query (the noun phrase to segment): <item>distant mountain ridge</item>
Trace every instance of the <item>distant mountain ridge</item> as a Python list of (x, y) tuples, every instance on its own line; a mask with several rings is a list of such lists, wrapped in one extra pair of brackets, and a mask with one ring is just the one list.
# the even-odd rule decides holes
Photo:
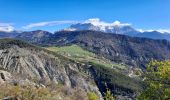
[(0, 31), (0, 38), (14, 38), (22, 33), (23, 32), (15, 31), (8, 32), (2, 31)]
[(98, 25), (94, 25), (91, 23), (77, 23), (79, 24), (74, 24), (69, 27), (70, 28), (63, 29), (66, 31), (79, 31), (86, 30), (99, 31), (108, 33), (121, 34), (127, 35), (134, 36), (139, 33), (141, 33), (137, 31), (130, 26), (128, 25), (118, 25), (106, 26)]
[(120, 34), (136, 37), (144, 37), (154, 39), (165, 39), (170, 40), (170, 33), (164, 33), (157, 31), (144, 31), (142, 32), (137, 29), (133, 28), (131, 25), (127, 24), (122, 24), (118, 21), (114, 22), (111, 24), (102, 23), (98, 20), (93, 20), (91, 21), (91, 20), (83, 23), (79, 23), (71, 25), (69, 28), (63, 29), (66, 31), (78, 31), (87, 30), (98, 31), (107, 33)]
[(124, 35), (113, 34), (100, 32), (92, 31), (78, 31), (76, 32), (58, 32), (54, 34), (53, 38), (50, 38), (50, 41), (48, 41), (49, 46), (50, 45), (57, 45), (77, 44), (79, 45), (85, 49), (86, 49), (97, 54), (105, 57), (113, 61), (126, 63), (126, 64), (134, 66), (141, 66), (141, 64), (143, 64), (151, 60), (152, 59), (161, 60), (170, 59), (170, 42), (169, 42), (165, 40), (156, 40), (144, 38), (131, 37)]
[[(88, 30), (102, 32), (106, 33), (119, 34), (126, 35), (134, 37), (141, 37), (155, 39), (163, 39), (170, 40), (170, 33), (166, 32), (158, 31), (155, 30), (151, 31), (152, 30), (146, 31), (142, 31), (134, 28), (130, 25), (125, 23), (126, 24), (122, 24), (118, 21), (116, 21), (112, 23), (103, 23), (98, 19), (91, 19), (85, 22), (79, 23), (78, 23), (70, 25), (70, 27), (60, 30), (63, 31), (81, 31)], [(8, 38), (25, 37), (29, 37), (29, 40), (34, 38), (38, 39), (35, 41), (42, 41), (37, 38), (44, 37), (49, 37), (54, 33), (51, 33), (47, 31), (40, 30), (37, 30), (33, 31), (12, 31), (10, 32), (0, 31), (0, 38)]]
[(108, 33), (93, 31), (88, 30), (90, 31), (61, 31), (51, 35), (50, 37), (44, 38), (44, 36), (38, 39), (42, 41), (35, 41), (33, 37), (33, 39), (25, 39), (28, 37), (17, 37), (17, 39), (25, 40), (30, 40), (28, 41), (32, 43), (43, 46), (62, 46), (74, 44), (78, 45), (83, 48), (96, 54), (111, 60), (111, 61), (120, 63), (124, 63), (130, 66), (141, 66), (151, 60), (151, 59), (162, 60), (170, 59), (170, 42), (166, 40), (156, 40), (147, 38), (133, 37), (128, 36), (124, 35)]
[[(92, 30), (84, 31), (62, 31), (56, 32), (53, 34), (49, 32), (40, 30), (36, 30), (38, 31), (24, 32), (12, 38), (23, 40), (34, 44), (44, 46), (63, 46), (72, 44), (76, 44), (87, 50), (111, 60), (115, 62), (125, 63), (126, 64), (132, 66), (143, 66), (140, 64), (144, 64), (151, 60), (151, 59), (162, 60), (170, 59), (170, 43), (166, 40), (159, 40), (161, 39), (156, 40), (142, 37), (146, 37), (141, 35), (137, 37), (131, 37), (123, 34), (123, 35), (118, 34), (108, 33), (97, 31), (90, 31)], [(163, 39), (165, 38), (160, 36), (159, 32), (153, 32), (150, 36), (153, 36), (152, 34), (159, 34), (153, 37), (161, 38)], [(140, 33), (143, 34), (149, 34), (151, 33)]]
[(144, 32), (136, 35), (136, 37), (144, 37), (154, 39), (163, 39), (170, 40), (170, 33), (161, 33), (157, 31), (153, 31), (151, 32)]
[(47, 38), (51, 37), (52, 35), (52, 33), (46, 31), (40, 30), (35, 30), (37, 31), (32, 31), (28, 32), (30, 31), (26, 32), (22, 32), (22, 34), (20, 34), (13, 38), (23, 38), (21, 39), (27, 41), (32, 42), (37, 42), (37, 43), (41, 41), (43, 41)]

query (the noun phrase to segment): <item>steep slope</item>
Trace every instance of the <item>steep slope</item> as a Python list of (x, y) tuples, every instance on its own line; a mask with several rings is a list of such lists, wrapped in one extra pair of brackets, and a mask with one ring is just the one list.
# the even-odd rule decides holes
[[(54, 53), (50, 53), (50, 52), (23, 42), (16, 40), (12, 40), (6, 39), (8, 40), (0, 40), (0, 68), (3, 72), (1, 74), (2, 81), (0, 82), (2, 83), (6, 81), (10, 82), (11, 81), (17, 80), (18, 84), (20, 84), (21, 80), (27, 80), (31, 81), (35, 80), (40, 81), (41, 84), (46, 85), (46, 82), (53, 82), (57, 84), (62, 84), (68, 87), (73, 88), (75, 87), (80, 88), (86, 91), (94, 91), (99, 94), (100, 94), (98, 88), (95, 84), (93, 80), (89, 75), (83, 72), (87, 70), (82, 69), (87, 67), (87, 66), (79, 64), (64, 57), (59, 55), (57, 55)], [(11, 77), (7, 77), (10, 76), (3, 73), (9, 73)]]
[(39, 43), (39, 44), (51, 46), (60, 46), (72, 44), (76, 44), (89, 51), (93, 52), (98, 55), (109, 59), (115, 62), (119, 63), (123, 63), (128, 65), (137, 67), (138, 66), (143, 67), (143, 63), (144, 64), (150, 60), (152, 59), (161, 60), (170, 59), (170, 44), (168, 41), (164, 40), (156, 40), (144, 38), (129, 37), (129, 36), (113, 34), (99, 32), (93, 31), (73, 31), (75, 32), (61, 31), (63, 32), (58, 32), (56, 33), (46, 41)]
[[(108, 87), (114, 93), (115, 97), (119, 97), (122, 93), (126, 95), (131, 97), (133, 95), (133, 91), (137, 91), (141, 90), (141, 84), (139, 80), (138, 79), (140, 75), (139, 75), (141, 71), (138, 69), (128, 69), (128, 67), (121, 64), (113, 63), (106, 59), (99, 57), (93, 53), (82, 49), (82, 48), (76, 45), (71, 45), (71, 46), (53, 47), (48, 47), (47, 49), (51, 51), (53, 51), (59, 54), (61, 54), (67, 57), (76, 61), (85, 63), (90, 65), (91, 67), (92, 65), (91, 70), (93, 70), (94, 75), (96, 79), (95, 79), (97, 84), (98, 84), (100, 91), (102, 91), (102, 94)], [(139, 71), (139, 74), (131, 73), (132, 71), (135, 72)], [(133, 78), (129, 78), (130, 74), (134, 77)], [(134, 96), (135, 98), (135, 95)]]
[[(29, 84), (36, 85), (34, 82), (35, 80), (38, 81), (38, 85), (43, 86), (45, 86), (50, 82), (57, 84), (62, 84), (66, 87), (71, 88), (79, 88), (87, 92), (93, 91), (94, 92), (101, 96), (101, 93), (105, 92), (107, 87), (106, 86), (108, 83), (108, 86), (114, 94), (116, 98), (117, 97), (121, 96), (121, 98), (135, 98), (136, 95), (142, 88), (139, 80), (133, 79), (118, 72), (114, 71), (114, 69), (109, 68), (105, 68), (105, 66), (103, 66), (91, 63), (84, 63), (73, 60), (70, 59), (57, 53), (52, 52), (29, 44), (18, 40), (5, 39), (1, 39), (0, 42), (0, 83), (8, 82), (6, 83)], [(110, 77), (105, 77), (109, 75)]]

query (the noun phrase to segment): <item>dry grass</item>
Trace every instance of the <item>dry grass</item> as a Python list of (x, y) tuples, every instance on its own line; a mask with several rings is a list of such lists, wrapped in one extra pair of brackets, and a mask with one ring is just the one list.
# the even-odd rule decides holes
[(55, 84), (50, 85), (46, 88), (40, 87), (36, 88), (38, 87), (28, 86), (18, 86), (17, 84), (17, 86), (6, 84), (0, 84), (0, 99), (7, 98), (15, 99), (20, 100), (88, 100), (88, 95), (87, 95), (88, 93), (83, 90), (78, 88), (73, 88), (75, 89), (67, 87), (66, 87), (62, 85), (53, 85)]

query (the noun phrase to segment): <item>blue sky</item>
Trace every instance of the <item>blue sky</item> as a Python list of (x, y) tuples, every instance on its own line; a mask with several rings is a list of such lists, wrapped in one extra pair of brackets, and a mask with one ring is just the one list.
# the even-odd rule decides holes
[[(132, 24), (133, 27), (143, 29), (170, 29), (170, 0), (0, 0), (0, 27), (6, 25), (7, 27), (11, 26), (16, 29), (19, 30), (29, 30), (42, 29), (50, 31), (53, 31), (61, 29), (69, 26), (72, 22), (77, 21), (82, 21), (86, 20), (90, 18), (99, 18), (103, 21), (108, 22), (112, 22), (116, 20), (117, 20), (123, 23), (128, 23)], [(37, 27), (23, 28), (26, 26), (36, 23), (41, 23), (44, 22), (49, 22), (53, 23), (57, 22), (60, 24), (46, 25)], [(61, 22), (65, 22), (64, 24)]]

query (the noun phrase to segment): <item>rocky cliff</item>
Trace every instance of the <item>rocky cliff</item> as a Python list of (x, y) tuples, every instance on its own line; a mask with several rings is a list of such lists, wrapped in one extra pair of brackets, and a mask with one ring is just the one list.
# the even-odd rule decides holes
[(75, 61), (57, 53), (52, 52), (40, 47), (35, 46), (19, 40), (5, 39), (1, 39), (0, 42), (0, 82), (1, 84), (6, 83), (13, 84), (26, 85), (31, 84), (32, 86), (39, 87), (44, 87), (48, 86), (49, 83), (60, 84), (64, 85), (68, 90), (78, 88), (84, 91), (86, 91), (86, 93), (91, 92), (95, 92), (102, 100), (102, 96), (106, 90), (106, 88), (110, 88), (115, 97), (120, 97), (124, 99), (133, 99), (135, 98), (137, 93), (142, 89), (140, 81), (126, 76), (120, 72), (118, 72), (111, 68), (106, 68), (100, 65), (98, 65), (91, 63), (86, 63)]
[(46, 86), (47, 82), (52, 82), (56, 84), (62, 84), (69, 88), (80, 88), (86, 91), (87, 92), (93, 91), (101, 95), (99, 90), (93, 79), (92, 75), (90, 73), (86, 68), (88, 68), (88, 66), (77, 62), (72, 61), (60, 55), (58, 55), (52, 52), (50, 52), (41, 48), (33, 46), (24, 42), (13, 40), (6, 39), (4, 40), (0, 40), (0, 83), (8, 82), (10, 83), (17, 82), (17, 84), (23, 84), (23, 82), (32, 83), (30, 84), (38, 85), (33, 83), (35, 80), (39, 82), (39, 85), (44, 86)]

